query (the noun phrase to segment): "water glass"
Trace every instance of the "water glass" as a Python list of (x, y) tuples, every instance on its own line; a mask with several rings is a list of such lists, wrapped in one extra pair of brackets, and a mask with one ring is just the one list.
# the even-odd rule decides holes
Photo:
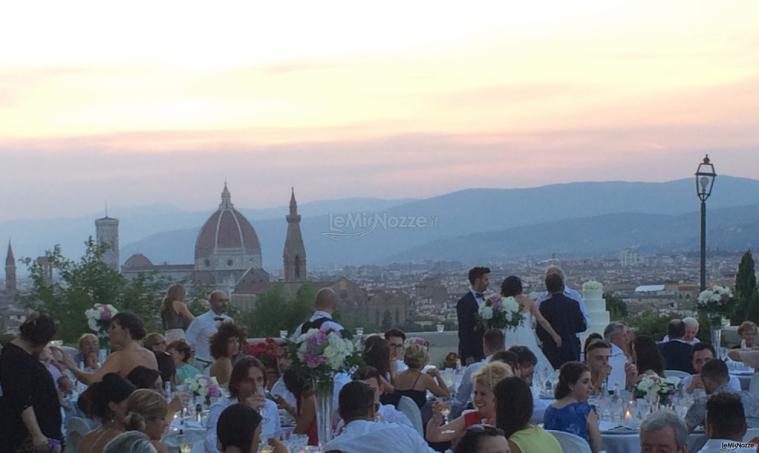
[(287, 339), (288, 335), (288, 330), (280, 330), (279, 333), (280, 338), (283, 339)]
[(356, 335), (360, 337), (361, 336), (363, 336), (364, 332), (364, 328), (362, 327), (357, 327), (356, 330)]
[(445, 328), (444, 324), (440, 323), (439, 322), (436, 326), (437, 332), (440, 333), (444, 332)]

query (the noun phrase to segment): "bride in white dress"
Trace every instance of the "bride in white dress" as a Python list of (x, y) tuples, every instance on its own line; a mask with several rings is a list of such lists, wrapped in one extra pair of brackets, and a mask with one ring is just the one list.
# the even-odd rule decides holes
[(505, 328), (505, 339), (507, 347), (518, 346), (524, 346), (531, 350), (537, 358), (536, 369), (554, 370), (538, 345), (536, 334), (533, 326), (535, 320), (547, 331), (557, 345), (561, 345), (561, 338), (546, 319), (541, 315), (536, 302), (523, 294), (522, 282), (518, 277), (510, 276), (503, 281), (501, 288), (501, 294), (503, 298), (503, 309), (513, 311), (519, 311), (523, 316), (520, 324), (515, 328)]

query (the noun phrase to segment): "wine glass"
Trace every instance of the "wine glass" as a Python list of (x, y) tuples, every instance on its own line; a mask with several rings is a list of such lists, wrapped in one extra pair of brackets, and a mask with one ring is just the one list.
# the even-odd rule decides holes
[(190, 443), (185, 441), (180, 444), (180, 453), (191, 453), (192, 451), (193, 445)]

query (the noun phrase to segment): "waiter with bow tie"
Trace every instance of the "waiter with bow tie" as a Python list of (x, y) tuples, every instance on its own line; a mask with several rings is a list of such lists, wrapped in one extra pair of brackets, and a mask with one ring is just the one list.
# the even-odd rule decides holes
[(224, 291), (217, 290), (211, 293), (209, 297), (209, 311), (195, 318), (186, 331), (186, 337), (189, 344), (194, 349), (195, 361), (194, 366), (203, 372), (214, 361), (211, 357), (209, 346), (209, 340), (212, 335), (216, 333), (219, 325), (225, 321), (232, 321), (231, 317), (225, 314), (229, 299), (227, 295)]
[(462, 364), (467, 365), (484, 360), (482, 336), (483, 332), (477, 321), (477, 315), (480, 306), (485, 303), (484, 292), (488, 288), (490, 268), (485, 267), (475, 267), (469, 270), (468, 276), (471, 288), (458, 302), (457, 307), (459, 350)]

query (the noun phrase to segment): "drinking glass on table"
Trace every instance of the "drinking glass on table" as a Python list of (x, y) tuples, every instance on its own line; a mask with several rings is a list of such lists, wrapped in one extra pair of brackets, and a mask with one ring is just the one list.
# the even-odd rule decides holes
[(445, 325), (441, 323), (438, 323), (436, 326), (437, 332), (440, 333), (444, 332), (445, 328)]

